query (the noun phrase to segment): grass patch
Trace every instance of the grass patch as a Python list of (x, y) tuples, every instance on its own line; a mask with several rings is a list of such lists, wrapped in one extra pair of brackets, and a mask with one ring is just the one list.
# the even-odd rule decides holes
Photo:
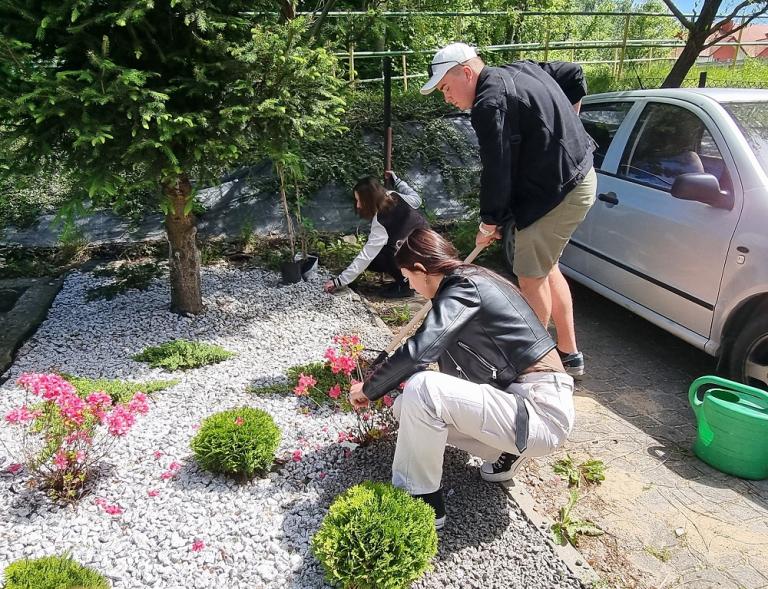
[(115, 278), (111, 283), (89, 289), (86, 294), (86, 300), (90, 301), (100, 299), (111, 300), (119, 294), (123, 293), (130, 289), (145, 290), (149, 287), (151, 281), (163, 275), (163, 269), (156, 261), (139, 264), (126, 264), (116, 268), (101, 269), (93, 272), (94, 276)]
[(273, 384), (261, 386), (251, 386), (246, 389), (246, 392), (256, 395), (281, 395), (290, 394), (293, 392), (289, 383), (278, 383), (277, 384)]
[(178, 384), (180, 380), (155, 380), (144, 382), (133, 382), (120, 380), (94, 379), (64, 374), (61, 376), (74, 386), (79, 396), (84, 398), (95, 391), (103, 391), (110, 395), (114, 403), (123, 403), (131, 400), (136, 392), (142, 392), (148, 395), (167, 389)]
[(147, 363), (154, 368), (161, 368), (170, 371), (195, 368), (222, 362), (236, 355), (220, 346), (184, 340), (175, 340), (158, 345), (149, 347), (133, 357), (134, 360)]
[(411, 320), (412, 316), (410, 307), (406, 302), (402, 305), (395, 306), (384, 311), (381, 315), (382, 320), (388, 325), (393, 326), (401, 326), (406, 324)]
[(665, 563), (669, 561), (671, 557), (671, 551), (666, 547), (658, 548), (649, 545), (644, 547), (645, 552)]
[(109, 589), (110, 586), (106, 578), (94, 570), (84, 567), (67, 556), (49, 556), (31, 560), (24, 559), (9, 564), (5, 571), (3, 589), (58, 589), (67, 588), (90, 589)]

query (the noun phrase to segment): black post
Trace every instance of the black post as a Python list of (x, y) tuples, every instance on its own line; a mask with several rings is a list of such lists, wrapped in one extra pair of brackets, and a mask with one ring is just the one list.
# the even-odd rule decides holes
[[(391, 108), (391, 57), (383, 57), (383, 64), (384, 86), (384, 168), (386, 172), (392, 169), (392, 143)], [(393, 188), (387, 178), (386, 182), (387, 188)]]
[(707, 76), (707, 72), (706, 71), (702, 71), (699, 76), (698, 87), (701, 88), (705, 88), (706, 86)]

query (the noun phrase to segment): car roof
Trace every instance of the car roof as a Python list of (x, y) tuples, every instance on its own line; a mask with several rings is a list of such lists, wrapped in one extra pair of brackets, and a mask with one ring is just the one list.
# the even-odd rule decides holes
[(607, 100), (616, 100), (630, 98), (676, 98), (700, 104), (710, 101), (721, 103), (736, 102), (768, 102), (768, 89), (715, 88), (671, 88), (669, 89), (658, 89), (636, 90), (596, 94), (590, 95), (584, 98), (585, 103)]

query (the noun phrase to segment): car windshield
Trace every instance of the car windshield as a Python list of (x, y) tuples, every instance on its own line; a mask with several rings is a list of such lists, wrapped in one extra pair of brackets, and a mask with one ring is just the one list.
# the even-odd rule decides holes
[(740, 127), (748, 143), (755, 154), (763, 169), (768, 175), (768, 102), (739, 102), (722, 104)]

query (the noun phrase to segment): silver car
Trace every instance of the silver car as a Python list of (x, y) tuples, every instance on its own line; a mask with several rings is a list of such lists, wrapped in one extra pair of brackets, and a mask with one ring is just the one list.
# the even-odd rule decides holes
[[(637, 91), (592, 95), (584, 98), (581, 115), (585, 127), (598, 144), (594, 162), (598, 175), (598, 198), (561, 258), (561, 270), (573, 279), (719, 359), (719, 367), (736, 380), (768, 389), (768, 90), (674, 89)], [(505, 234), (505, 251), (511, 262), (512, 237)]]

